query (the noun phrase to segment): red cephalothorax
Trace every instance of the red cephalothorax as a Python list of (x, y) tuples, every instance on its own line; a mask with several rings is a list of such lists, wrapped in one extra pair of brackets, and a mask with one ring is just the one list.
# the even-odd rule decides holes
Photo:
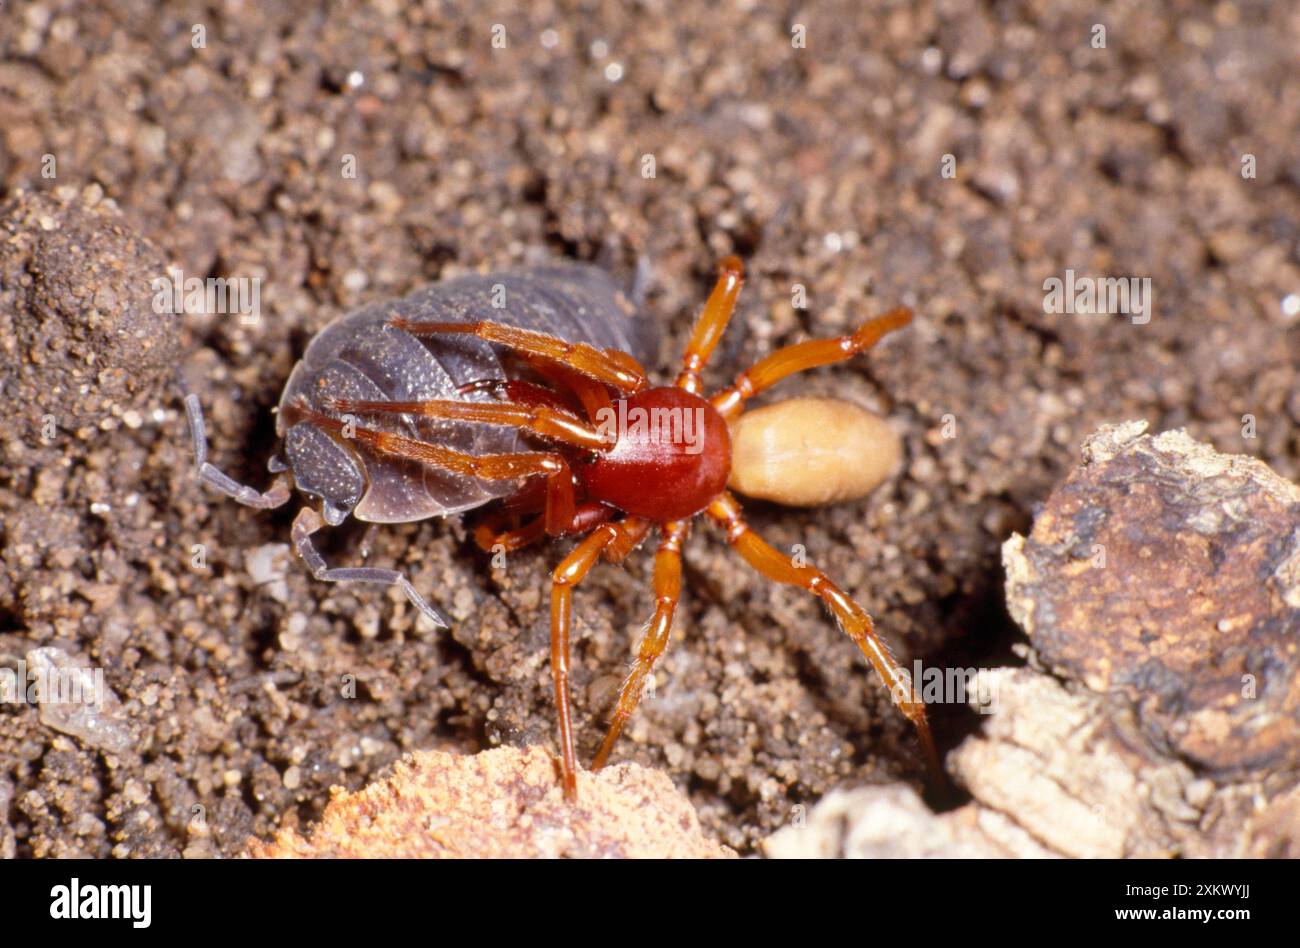
[(577, 471), (589, 499), (610, 505), (630, 515), (662, 521), (684, 519), (700, 513), (726, 488), (731, 462), (731, 444), (726, 422), (715, 408), (698, 395), (673, 387), (659, 387), (614, 400), (613, 406), (598, 417), (598, 426), (616, 433), (617, 439), (611, 449), (597, 453)]

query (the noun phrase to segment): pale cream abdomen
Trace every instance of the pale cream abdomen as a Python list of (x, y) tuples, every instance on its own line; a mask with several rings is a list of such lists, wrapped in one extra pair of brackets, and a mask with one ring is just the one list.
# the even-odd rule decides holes
[(852, 403), (823, 398), (798, 398), (779, 402), (745, 413), (732, 424), (732, 468), (728, 486), (748, 496), (794, 506), (817, 506), (864, 497), (882, 483), (898, 465), (902, 454), (901, 440), (885, 420)]

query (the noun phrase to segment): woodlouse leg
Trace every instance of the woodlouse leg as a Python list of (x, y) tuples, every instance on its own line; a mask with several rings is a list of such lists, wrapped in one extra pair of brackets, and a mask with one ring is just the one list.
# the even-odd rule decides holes
[(748, 399), (793, 374), (809, 369), (846, 360), (871, 347), (885, 334), (908, 324), (913, 317), (910, 309), (899, 307), (868, 321), (852, 334), (836, 338), (811, 340), (783, 347), (739, 374), (731, 387), (716, 392), (710, 399), (711, 404), (729, 421), (737, 416)]
[(286, 503), (290, 496), (289, 486), (284, 478), (277, 478), (270, 489), (264, 494), (251, 487), (237, 482), (208, 461), (208, 445), (202, 407), (197, 395), (192, 393), (186, 393), (184, 403), (191, 434), (194, 455), (199, 477), (206, 483), (242, 504), (260, 509), (274, 509)]
[(363, 533), (357, 548), (358, 555), (364, 560), (368, 560), (372, 550), (374, 539), (378, 531), (379, 524), (375, 523), (368, 523)]
[(613, 432), (604, 433), (592, 425), (566, 412), (544, 405), (530, 405), (505, 401), (485, 403), (449, 400), (391, 401), (345, 399), (327, 397), (323, 399), (325, 406), (338, 413), (373, 413), (406, 414), (468, 422), (515, 427), (549, 439), (591, 450), (604, 450), (612, 445), (616, 437)]
[(753, 532), (744, 521), (740, 506), (730, 494), (724, 492), (707, 509), (708, 516), (725, 530), (728, 543), (759, 573), (776, 582), (798, 586), (819, 597), (830, 608), (842, 630), (854, 641), (875, 670), (899, 709), (915, 726), (934, 778), (940, 781), (942, 772), (927, 720), (924, 702), (916, 698), (910, 675), (896, 660), (876, 634), (873, 621), (863, 608), (835, 584), (826, 574), (812, 566), (797, 566)]
[(427, 602), (401, 572), (396, 570), (366, 567), (342, 568), (329, 568), (313, 544), (310, 537), (324, 526), (324, 521), (316, 511), (305, 506), (297, 515), (292, 525), (291, 534), (296, 552), (318, 580), (333, 582), (357, 582), (399, 586), (413, 605), (439, 628), (448, 628), (448, 623), (441, 613)]
[(561, 774), (565, 798), (571, 801), (576, 798), (576, 780), (577, 764), (573, 738), (569, 682), (570, 633), (572, 610), (572, 590), (587, 574), (603, 553), (610, 559), (621, 560), (641, 541), (650, 525), (639, 518), (630, 518), (622, 523), (603, 524), (583, 540), (554, 570), (552, 576), (551, 626), (551, 665), (555, 689), (561, 756)]
[(676, 386), (690, 392), (699, 394), (701, 386), (699, 374), (725, 331), (733, 313), (743, 278), (743, 265), (738, 257), (729, 256), (720, 261), (718, 278), (693, 329), (683, 357), (683, 369), (676, 381)]
[(660, 528), (661, 540), (655, 555), (653, 584), (656, 601), (655, 610), (638, 648), (637, 660), (622, 688), (616, 708), (604, 740), (592, 763), (592, 771), (602, 769), (625, 725), (637, 708), (643, 693), (645, 679), (666, 649), (669, 641), (674, 613), (680, 598), (681, 586), (681, 548), (689, 532), (689, 520), (665, 523)]
[(575, 506), (574, 489), (571, 470), (565, 458), (557, 453), (528, 452), (477, 456), (388, 432), (362, 427), (325, 414), (299, 402), (286, 407), (286, 413), (307, 420), (345, 440), (352, 439), (382, 454), (432, 465), (465, 476), (477, 477), (486, 480), (512, 480), (539, 475), (545, 476), (547, 486), (545, 510), (546, 532), (552, 535), (562, 535), (573, 520)]
[(566, 367), (625, 392), (636, 392), (646, 388), (647, 380), (645, 370), (631, 354), (615, 349), (602, 350), (584, 343), (570, 343), (544, 333), (509, 326), (491, 321), (461, 323), (432, 321), (414, 321), (398, 316), (389, 321), (390, 325), (415, 335), (440, 334), (468, 334)]

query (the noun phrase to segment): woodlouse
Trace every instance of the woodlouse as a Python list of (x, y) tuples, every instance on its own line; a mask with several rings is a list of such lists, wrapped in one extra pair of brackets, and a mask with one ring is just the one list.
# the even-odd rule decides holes
[[(621, 563), (655, 527), (661, 537), (653, 563), (655, 607), (592, 769), (601, 768), (640, 698), (646, 677), (666, 648), (681, 587), (681, 551), (694, 517), (705, 512), (752, 568), (770, 579), (803, 588), (821, 599), (862, 652), (917, 730), (932, 770), (939, 768), (923, 705), (861, 606), (815, 567), (791, 561), (752, 532), (726, 485), (734, 477), (731, 433), (749, 399), (794, 373), (848, 359), (911, 320), (910, 310), (894, 309), (840, 338), (805, 341), (779, 349), (708, 399), (701, 396), (700, 374), (730, 320), (744, 273), (739, 259), (728, 257), (690, 337), (675, 385), (651, 387), (638, 357), (648, 348), (632, 308), (601, 270), (575, 264), (439, 283), (397, 302), (372, 306), (339, 319), (314, 338), (286, 386), (277, 423), (286, 455), (271, 466), (322, 501), (321, 513), (305, 506), (293, 522), (294, 547), (320, 580), (395, 583), (434, 622), (446, 624), (398, 570), (327, 567), (311, 542), (314, 531), (352, 515), (374, 522), (403, 522), (462, 512), (502, 498), (502, 508), (476, 528), (476, 540), (483, 549), (512, 550), (547, 536), (584, 536), (552, 573), (551, 664), (558, 713), (561, 775), (566, 797), (575, 796), (577, 768), (570, 709), (568, 668), (572, 589), (600, 558)], [(789, 446), (791, 425), (817, 424), (817, 407), (807, 404), (755, 418), (758, 435), (747, 438), (747, 465), (764, 468), (774, 497), (819, 503), (810, 485), (818, 478), (843, 480), (824, 499), (857, 496), (884, 475), (848, 476), (843, 453), (816, 450), (786, 482), (762, 445)], [(194, 395), (185, 397), (200, 474), (205, 481), (245, 504), (269, 509), (287, 502), (290, 487), (283, 476), (265, 495), (239, 484), (208, 463), (201, 409)], [(871, 431), (858, 416), (826, 410), (829, 438)], [(548, 443), (548, 450), (517, 450), (520, 433)], [(509, 322), (485, 319), (500, 311)]]
[[(329, 396), (398, 402), (444, 398), (478, 404), (494, 400), (484, 381), (505, 379), (517, 373), (506, 352), (474, 337), (417, 337), (390, 325), (396, 316), (467, 323), (504, 305), (513, 325), (563, 338), (646, 355), (656, 335), (635, 317), (635, 306), (603, 269), (585, 264), (556, 264), (491, 275), (472, 274), (428, 286), (402, 299), (374, 304), (346, 314), (328, 325), (312, 339), (284, 387), (276, 427), (285, 455), (271, 458), (270, 470), (283, 474), (265, 494), (237, 482), (209, 463), (204, 420), (198, 397), (188, 392), (185, 401), (200, 479), (245, 505), (271, 510), (290, 498), (290, 479), (298, 489), (321, 500), (320, 513), (305, 506), (293, 524), (294, 549), (319, 580), (399, 585), (413, 604), (440, 628), (447, 622), (397, 570), (328, 567), (310, 539), (323, 525), (339, 525), (349, 516), (371, 523), (401, 523), (465, 512), (515, 492), (514, 482), (485, 480), (379, 454), (355, 443), (346, 445), (311, 421), (291, 422), (286, 407), (298, 400), (319, 411)], [(517, 452), (521, 435), (516, 429), (407, 414), (375, 418), (370, 427), (478, 456)]]

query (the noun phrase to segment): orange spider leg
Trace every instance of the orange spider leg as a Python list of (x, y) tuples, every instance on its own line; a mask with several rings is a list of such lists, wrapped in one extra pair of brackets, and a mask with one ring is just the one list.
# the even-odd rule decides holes
[(727, 540), (756, 571), (774, 581), (797, 586), (819, 597), (832, 611), (842, 629), (857, 645), (874, 668), (900, 710), (915, 726), (934, 778), (940, 780), (942, 772), (927, 720), (924, 702), (916, 697), (910, 675), (896, 660), (878, 637), (872, 619), (859, 604), (833, 583), (826, 574), (812, 566), (797, 566), (753, 532), (745, 522), (739, 505), (729, 493), (725, 492), (708, 507), (707, 514), (725, 530)]
[(599, 417), (602, 409), (612, 409), (612, 400), (606, 387), (597, 381), (561, 365), (525, 355), (524, 360), (536, 371), (554, 384), (570, 391), (579, 400), (589, 420), (594, 421)]
[[(490, 517), (476, 528), (474, 536), (479, 547), (486, 552), (496, 552), (499, 545), (504, 552), (512, 552), (525, 547), (546, 535), (545, 518), (540, 515), (521, 527), (503, 531), (496, 529), (505, 517), (518, 516), (518, 511), (504, 510), (494, 517)], [(609, 520), (617, 513), (614, 509), (596, 502), (589, 502), (578, 505), (568, 526), (562, 531), (563, 535), (585, 534)], [(606, 550), (606, 558), (615, 562), (621, 561), (622, 557), (615, 558), (611, 553), (612, 547)]]
[(601, 350), (584, 343), (570, 343), (544, 333), (513, 327), (490, 321), (465, 322), (411, 321), (398, 315), (389, 321), (390, 325), (416, 335), (441, 334), (468, 334), (566, 367), (625, 392), (637, 392), (647, 386), (646, 372), (632, 355), (616, 349)]
[(562, 394), (550, 388), (524, 380), (492, 378), (472, 381), (459, 386), (457, 390), (459, 394), (464, 395), (481, 391), (491, 391), (498, 399), (531, 406), (545, 406), (577, 415), (583, 406), (574, 399), (567, 398)]
[(699, 374), (722, 336), (733, 313), (743, 279), (743, 265), (738, 257), (729, 256), (720, 261), (718, 278), (694, 327), (683, 357), (683, 369), (675, 382), (676, 386), (690, 392), (698, 394), (701, 386)]
[(622, 563), (639, 545), (648, 533), (652, 526), (651, 522), (638, 517), (627, 517), (617, 525), (620, 529), (619, 535), (604, 552), (604, 556), (607, 561), (616, 564)]
[(533, 481), (522, 486), (519, 491), (501, 500), (500, 510), (504, 513), (522, 515), (540, 512), (544, 510), (545, 496), (545, 485), (541, 482)]
[(728, 421), (739, 415), (745, 401), (787, 377), (801, 371), (846, 360), (874, 345), (882, 336), (909, 323), (913, 314), (908, 308), (899, 307), (868, 321), (852, 334), (837, 338), (810, 340), (781, 348), (738, 375), (733, 385), (714, 394), (709, 401)]
[(564, 797), (571, 802), (576, 799), (576, 782), (577, 764), (573, 738), (569, 684), (570, 633), (572, 612), (572, 589), (586, 576), (603, 552), (613, 545), (616, 551), (629, 550), (637, 544), (632, 535), (638, 530), (643, 537), (642, 521), (636, 521), (630, 530), (623, 524), (603, 524), (587, 537), (557, 566), (552, 575), (551, 630), (551, 665), (556, 697), (561, 757), (561, 773)]
[(294, 418), (302, 418), (345, 440), (353, 440), (381, 454), (428, 464), (462, 475), (488, 480), (511, 480), (539, 475), (545, 476), (547, 488), (544, 520), (547, 534), (562, 535), (574, 519), (575, 495), (571, 469), (561, 454), (534, 452), (476, 456), (388, 432), (362, 427), (325, 414), (296, 402), (285, 409)]
[(681, 588), (681, 548), (689, 532), (689, 520), (665, 523), (660, 527), (661, 539), (655, 556), (653, 581), (656, 604), (654, 613), (638, 648), (637, 660), (622, 688), (616, 708), (604, 740), (592, 763), (592, 771), (602, 769), (625, 725), (637, 708), (643, 693), (645, 679), (666, 649), (669, 641), (674, 613), (680, 598)]
[[(546, 486), (544, 481), (530, 481), (521, 487), (519, 491), (503, 500), (497, 508), (483, 517), (475, 527), (474, 536), (476, 544), (485, 552), (495, 552), (495, 547), (500, 543), (508, 553), (522, 548), (545, 535), (544, 517), (539, 516), (520, 526), (525, 519), (545, 511)], [(510, 524), (509, 529), (502, 530), (504, 524)]]
[(545, 518), (539, 516), (521, 527), (515, 529), (502, 531), (499, 527), (502, 518), (498, 516), (487, 519), (476, 526), (474, 533), (475, 543), (485, 552), (498, 552), (498, 547), (505, 552), (514, 552), (527, 546), (545, 536)]
[(471, 402), (451, 400), (395, 401), (346, 399), (327, 397), (323, 401), (326, 407), (338, 413), (393, 413), (515, 427), (543, 437), (590, 450), (604, 450), (612, 445), (612, 434), (604, 434), (592, 425), (564, 411), (544, 405), (530, 405), (506, 401), (494, 402)]

